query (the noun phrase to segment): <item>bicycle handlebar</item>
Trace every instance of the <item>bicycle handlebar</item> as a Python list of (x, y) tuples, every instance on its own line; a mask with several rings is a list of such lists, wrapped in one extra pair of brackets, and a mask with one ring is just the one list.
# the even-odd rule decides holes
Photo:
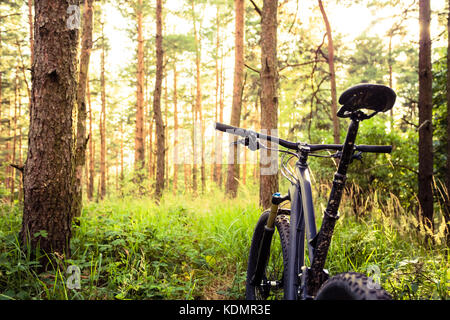
[(298, 150), (299, 143), (291, 142), (286, 140), (256, 132), (249, 130), (228, 125), (217, 122), (215, 124), (215, 129), (221, 131), (232, 134), (238, 135), (242, 137), (247, 137), (253, 134), (258, 138), (269, 141), (272, 141), (280, 145), (289, 149)]
[[(255, 135), (257, 138), (277, 143), (282, 146), (293, 150), (298, 151), (300, 146), (309, 147), (311, 151), (328, 150), (332, 150), (341, 151), (344, 145), (340, 144), (305, 144), (297, 143), (289, 141), (268, 135), (237, 127), (217, 122), (215, 124), (215, 129), (224, 132), (237, 135), (245, 138), (251, 135)], [(363, 152), (380, 153), (391, 153), (392, 149), (392, 146), (366, 145), (355, 145), (355, 150)]]

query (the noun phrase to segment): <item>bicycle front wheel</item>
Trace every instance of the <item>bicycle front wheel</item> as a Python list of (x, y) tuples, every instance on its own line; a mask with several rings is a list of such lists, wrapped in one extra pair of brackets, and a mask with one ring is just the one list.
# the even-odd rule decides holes
[(391, 296), (382, 288), (378, 284), (374, 283), (372, 279), (362, 274), (354, 272), (348, 272), (339, 274), (327, 280), (322, 286), (317, 293), (316, 300), (392, 300)]
[(258, 258), (265, 226), (269, 215), (269, 211), (265, 211), (260, 217), (255, 228), (251, 244), (248, 263), (246, 287), (246, 298), (249, 300), (274, 300), (283, 299), (286, 285), (286, 278), (285, 274), (287, 269), (289, 241), (289, 216), (284, 214), (279, 214), (275, 221), (275, 231), (272, 238), (272, 242), (270, 248), (270, 253), (261, 283), (252, 284), (252, 280), (258, 263)]

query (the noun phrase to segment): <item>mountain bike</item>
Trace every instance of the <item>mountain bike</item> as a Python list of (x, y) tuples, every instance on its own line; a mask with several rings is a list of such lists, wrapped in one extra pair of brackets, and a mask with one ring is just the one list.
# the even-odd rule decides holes
[[(271, 201), (271, 208), (262, 213), (257, 223), (252, 237), (248, 261), (246, 285), (246, 298), (252, 300), (283, 299), (290, 300), (327, 299), (358, 300), (367, 299), (371, 300), (390, 299), (390, 295), (369, 277), (355, 272), (347, 272), (330, 277), (324, 268), (335, 225), (339, 217), (338, 210), (344, 189), (348, 167), (354, 159), (361, 160), (363, 153), (390, 153), (393, 146), (363, 145), (355, 145), (359, 125), (361, 121), (371, 118), (380, 112), (386, 112), (392, 108), (396, 99), (396, 94), (390, 87), (374, 84), (360, 84), (347, 89), (339, 98), (340, 108), (336, 116), (351, 119), (344, 144), (311, 144), (289, 141), (261, 133), (220, 123), (215, 123), (215, 129), (242, 137), (232, 144), (243, 145), (254, 151), (260, 149), (274, 150), (284, 153), (280, 172), (291, 184), (287, 194), (273, 193)], [(317, 233), (308, 161), (309, 156), (333, 157), (339, 161), (320, 229)], [(293, 157), (298, 158), (293, 172), (286, 165)], [(269, 148), (263, 144), (262, 139), (285, 148)], [(330, 150), (336, 152), (328, 155), (316, 153), (325, 150)], [(282, 206), (290, 200), (290, 209)]]

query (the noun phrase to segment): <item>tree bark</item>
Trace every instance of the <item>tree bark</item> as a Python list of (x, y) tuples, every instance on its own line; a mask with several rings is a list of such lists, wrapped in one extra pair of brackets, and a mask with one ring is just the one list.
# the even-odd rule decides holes
[[(262, 23), (261, 34), (261, 71), (260, 75), (261, 79), (261, 130), (265, 130), (268, 135), (272, 135), (277, 131), (278, 115), (278, 107), (277, 86), (278, 82), (277, 59), (277, 14), (278, 0), (264, 0), (261, 19)], [(278, 191), (278, 173), (273, 171), (278, 170), (277, 159), (277, 155), (269, 150), (264, 154), (260, 153), (260, 205), (265, 208), (270, 207), (272, 194)], [(276, 144), (267, 143), (268, 147), (277, 148)]]
[(35, 0), (35, 52), (33, 64), (32, 103), (30, 110), (30, 122), (28, 154), (24, 169), (24, 203), (22, 227), (19, 237), (23, 245), (30, 245), (33, 251), (37, 248), (49, 254), (53, 253), (70, 256), (72, 187), (74, 168), (72, 155), (73, 149), (72, 124), (72, 114), (76, 101), (76, 85), (78, 29), (68, 29), (66, 22), (68, 5), (68, 1)]
[(94, 185), (94, 179), (95, 157), (92, 126), (93, 122), (92, 111), (91, 99), (89, 79), (87, 79), (87, 96), (89, 108), (89, 138), (90, 136), (89, 143), (89, 178), (87, 194), (88, 194), (88, 199), (91, 200), (93, 199)]
[[(450, 72), (448, 68), (450, 65), (450, 36), (448, 35), (447, 60), (447, 120), (447, 161), (446, 166), (447, 164), (446, 181), (446, 207), (444, 211), (446, 215), (444, 215), (447, 227), (447, 244), (450, 244)], [(447, 23), (447, 30), (449, 35), (450, 35), (450, 0), (448, 1), (449, 9)]]
[(137, 14), (137, 38), (138, 42), (137, 55), (137, 88), (136, 121), (135, 144), (135, 169), (137, 173), (138, 182), (140, 183), (143, 178), (143, 171), (145, 167), (145, 154), (144, 131), (144, 45), (142, 25), (143, 21), (142, 0), (138, 0), (139, 7)]
[(166, 146), (165, 153), (165, 169), (164, 188), (168, 189), (169, 187), (169, 171), (168, 156), (169, 152), (168, 151), (169, 147), (168, 142), (168, 94), (167, 77), (167, 73), (164, 79), (164, 130), (165, 148)]
[(327, 38), (328, 42), (328, 63), (330, 75), (331, 97), (332, 102), (331, 106), (331, 110), (333, 125), (333, 135), (335, 144), (340, 144), (340, 138), (339, 121), (337, 115), (337, 102), (336, 83), (336, 79), (334, 61), (334, 47), (331, 27), (325, 10), (323, 5), (322, 0), (318, 0), (319, 5), (322, 15), (326, 29)]
[(433, 153), (432, 140), (433, 136), (432, 115), (432, 86), (431, 53), (430, 24), (431, 17), (430, 0), (419, 0), (419, 7), (420, 38), (419, 45), (419, 138), (419, 174), (418, 178), (419, 188), (419, 200), (421, 212), (421, 216), (426, 226), (433, 228), (433, 192), (432, 188), (433, 170)]
[(148, 147), (149, 151), (148, 153), (149, 155), (148, 174), (150, 180), (153, 179), (155, 170), (155, 163), (153, 160), (154, 153), (153, 144), (153, 132), (154, 114), (152, 117), (149, 112), (149, 138), (149, 143)]
[(86, 120), (87, 116), (86, 105), (86, 90), (89, 68), (90, 57), (92, 46), (93, 14), (93, 0), (84, 0), (83, 25), (81, 44), (80, 66), (79, 71), (77, 93), (77, 122), (76, 145), (74, 158), (75, 168), (74, 192), (73, 217), (78, 217), (81, 215), (82, 203), (82, 171), (86, 161), (86, 146), (87, 142), (86, 133)]
[(100, 194), (99, 196), (102, 201), (106, 195), (106, 133), (106, 93), (105, 70), (105, 54), (104, 31), (104, 23), (101, 21), (102, 46), (101, 57), (101, 75), (100, 79), (101, 89), (101, 104), (100, 127), (100, 141), (101, 144), (100, 149)]
[[(223, 119), (224, 104), (224, 84), (225, 80), (224, 71), (223, 65), (224, 61), (223, 46), (221, 49), (221, 55), (220, 78), (220, 87), (219, 110), (219, 122), (223, 124), (224, 118)], [(221, 188), (223, 184), (223, 133), (219, 131), (219, 145), (217, 158), (219, 159), (219, 163), (217, 167), (218, 173), (218, 183)]]
[[(196, 55), (196, 87), (195, 114), (194, 127), (195, 137), (199, 129), (200, 131), (200, 149), (201, 164), (200, 168), (201, 174), (201, 180), (202, 192), (205, 192), (206, 183), (205, 160), (205, 147), (203, 115), (202, 106), (202, 101), (203, 99), (202, 94), (201, 75), (200, 71), (201, 67), (201, 46), (199, 34), (197, 28), (195, 10), (195, 2), (196, 1), (192, 0), (192, 9), (193, 19), (194, 35)], [(194, 154), (194, 169), (196, 175), (196, 161), (198, 155)]]
[(164, 125), (161, 110), (161, 95), (163, 71), (163, 62), (162, 31), (162, 0), (157, 0), (156, 9), (156, 73), (153, 106), (156, 128), (156, 138), (157, 152), (156, 156), (157, 160), (156, 176), (155, 195), (158, 201), (161, 198), (164, 187), (165, 159), (165, 148)]
[[(16, 135), (17, 129), (17, 112), (19, 96), (18, 95), (19, 81), (19, 77), (18, 75), (19, 71), (17, 67), (16, 70), (14, 88), (14, 115), (12, 121), (12, 131), (13, 137), (12, 150), (11, 163), (15, 165), (16, 159), (16, 153), (17, 133)], [(11, 180), (10, 191), (11, 195), (10, 196), (10, 202), (14, 204), (15, 194), (15, 182), (16, 170), (12, 169), (11, 170)]]
[(174, 143), (173, 158), (174, 164), (173, 187), (173, 191), (175, 195), (177, 193), (178, 173), (179, 168), (178, 159), (179, 155), (178, 154), (178, 133), (179, 127), (178, 120), (178, 116), (177, 93), (177, 71), (176, 66), (177, 62), (175, 60), (173, 68), (173, 94), (174, 116)]
[[(388, 56), (388, 61), (389, 81), (389, 87), (392, 88), (393, 86), (393, 65), (392, 48), (392, 44), (393, 32), (389, 34)], [(390, 128), (391, 132), (393, 131), (394, 127), (394, 119), (393, 108), (391, 108), (390, 111)]]
[[(233, 96), (231, 116), (230, 124), (233, 126), (239, 127), (241, 114), (243, 82), (244, 76), (244, 0), (234, 0), (235, 10), (235, 60), (233, 86)], [(233, 198), (237, 196), (239, 173), (239, 161), (238, 146), (236, 145), (230, 147), (230, 151), (227, 175), (226, 190), (227, 195)], [(236, 141), (237, 137), (233, 136), (233, 141)]]
[[(220, 27), (219, 18), (219, 14), (220, 10), (218, 5), (217, 7), (216, 16), (216, 40), (215, 75), (216, 84), (215, 85), (215, 122), (218, 122), (219, 102), (220, 83), (219, 68), (219, 56), (220, 40), (219, 33)], [(219, 131), (215, 129), (214, 144), (212, 159), (214, 159), (211, 165), (212, 176), (212, 180), (216, 183), (218, 182), (217, 169), (217, 152), (219, 145), (218, 133)]]
[(34, 61), (34, 41), (33, 22), (33, 15), (32, 10), (33, 4), (33, 0), (28, 0), (28, 15), (29, 31), (30, 51), (31, 54), (30, 59), (31, 62)]

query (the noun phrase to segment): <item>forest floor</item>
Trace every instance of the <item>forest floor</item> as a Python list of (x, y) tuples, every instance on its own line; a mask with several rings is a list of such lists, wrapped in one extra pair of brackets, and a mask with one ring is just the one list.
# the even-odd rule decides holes
[[(101, 202), (90, 202), (85, 204), (79, 226), (75, 227), (71, 243), (72, 255), (70, 259), (61, 259), (53, 272), (35, 273), (37, 262), (32, 260), (27, 252), (20, 251), (17, 237), (21, 222), (21, 209), (19, 205), (0, 205), (0, 299), (221, 299), (244, 299), (247, 258), (253, 229), (260, 213), (256, 189), (248, 187), (240, 189), (240, 198), (234, 201), (226, 199), (221, 191), (216, 191), (194, 198), (189, 195), (165, 196), (158, 207), (151, 199), (143, 199), (111, 197)], [(344, 199), (328, 258), (326, 267), (331, 275), (347, 271), (355, 271), (378, 277), (383, 287), (396, 299), (448, 299), (450, 287), (450, 252), (437, 231), (433, 244), (425, 244), (411, 217), (400, 215), (393, 208), (396, 199), (388, 200), (382, 205), (374, 201), (370, 211), (357, 219), (349, 205), (350, 201)], [(74, 265), (80, 272), (79, 288), (73, 288), (73, 269)], [(322, 211), (324, 202), (322, 198), (316, 211)]]

